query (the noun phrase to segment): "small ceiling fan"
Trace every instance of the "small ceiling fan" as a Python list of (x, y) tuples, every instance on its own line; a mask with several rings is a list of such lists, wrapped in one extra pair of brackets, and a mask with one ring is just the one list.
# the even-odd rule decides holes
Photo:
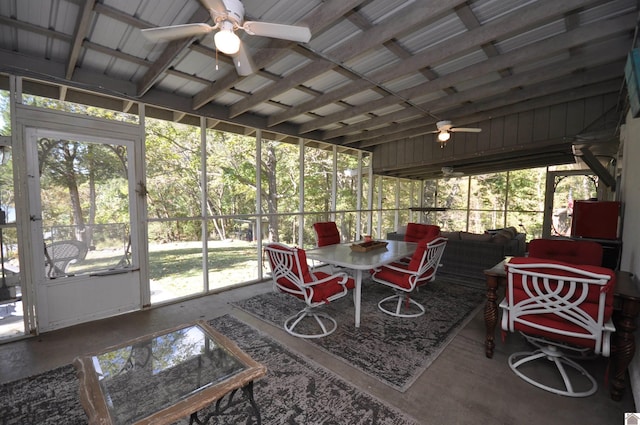
[(244, 7), (240, 0), (200, 0), (201, 4), (209, 11), (214, 25), (203, 23), (186, 24), (152, 28), (141, 30), (142, 34), (151, 41), (160, 42), (195, 36), (212, 32), (218, 30), (213, 37), (217, 50), (234, 58), (234, 64), (239, 75), (246, 76), (254, 73), (254, 66), (250, 56), (235, 33), (237, 29), (242, 29), (249, 34), (306, 43), (310, 40), (311, 34), (308, 27), (253, 21), (244, 21)]
[(441, 169), (442, 174), (444, 178), (453, 177), (460, 177), (464, 175), (464, 173), (455, 171), (453, 167), (447, 166), (443, 166)]
[(446, 143), (450, 138), (450, 132), (481, 132), (481, 128), (472, 128), (454, 127), (451, 121), (446, 120), (436, 122), (437, 130), (430, 132), (433, 133), (438, 133), (437, 137), (442, 149)]

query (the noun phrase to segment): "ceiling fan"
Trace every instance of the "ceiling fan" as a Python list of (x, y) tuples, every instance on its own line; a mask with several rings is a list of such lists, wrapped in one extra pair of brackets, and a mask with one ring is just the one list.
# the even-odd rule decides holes
[(215, 30), (214, 41), (217, 50), (234, 58), (234, 64), (239, 75), (244, 76), (252, 74), (254, 70), (254, 66), (250, 56), (235, 33), (237, 29), (242, 29), (248, 34), (306, 43), (310, 40), (311, 34), (308, 27), (253, 21), (244, 21), (244, 7), (240, 0), (200, 0), (201, 4), (209, 11), (214, 24), (201, 23), (185, 24), (162, 27), (150, 28), (141, 30), (142, 34), (151, 41), (167, 41), (209, 33)]
[(442, 149), (451, 136), (450, 132), (481, 132), (481, 128), (472, 128), (454, 127), (451, 121), (446, 120), (436, 122), (437, 130), (430, 132), (433, 133), (438, 133), (437, 138), (441, 145)]
[(464, 175), (464, 173), (455, 171), (453, 167), (447, 166), (443, 166), (441, 169), (442, 174), (444, 178), (453, 177), (460, 177)]

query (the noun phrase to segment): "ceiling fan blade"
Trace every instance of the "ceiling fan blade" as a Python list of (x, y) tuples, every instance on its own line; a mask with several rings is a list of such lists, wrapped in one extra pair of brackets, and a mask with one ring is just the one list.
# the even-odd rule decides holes
[(148, 40), (157, 42), (160, 41), (167, 41), (209, 33), (216, 28), (204, 23), (195, 23), (193, 24), (186, 24), (163, 27), (150, 28), (141, 30), (142, 33)]
[(223, 1), (224, 0), (200, 0), (201, 4), (208, 10), (212, 10), (216, 13), (221, 15), (225, 14), (227, 9)]
[(243, 43), (241, 43), (238, 53), (232, 55), (233, 62), (237, 72), (241, 76), (247, 76), (253, 74), (255, 69), (255, 65), (251, 57), (245, 48)]
[(279, 24), (252, 21), (246, 21), (243, 26), (243, 29), (249, 34), (293, 41), (307, 43), (311, 38), (311, 34), (308, 27)]
[(477, 133), (483, 131), (479, 128), (466, 128), (454, 127), (449, 130), (449, 131), (454, 132), (470, 132)]

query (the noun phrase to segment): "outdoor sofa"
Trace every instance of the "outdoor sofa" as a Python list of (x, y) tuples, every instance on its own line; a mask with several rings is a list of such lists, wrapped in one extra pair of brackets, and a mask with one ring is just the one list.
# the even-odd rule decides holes
[[(519, 233), (513, 226), (509, 228), (489, 230), (480, 234), (459, 231), (449, 232), (443, 230), (440, 234), (448, 239), (441, 261), (442, 266), (438, 271), (439, 274), (468, 279), (484, 279), (484, 270), (491, 268), (507, 256), (524, 256), (526, 249), (524, 233)], [(400, 228), (395, 232), (387, 232), (387, 239), (394, 240), (404, 240), (404, 228)]]

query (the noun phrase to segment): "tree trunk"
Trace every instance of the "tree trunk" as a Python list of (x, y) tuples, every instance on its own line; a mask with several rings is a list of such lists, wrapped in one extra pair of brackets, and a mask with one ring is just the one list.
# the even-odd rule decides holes
[(266, 198), (269, 217), (268, 233), (270, 242), (279, 242), (279, 236), (278, 232), (279, 224), (279, 217), (276, 215), (278, 211), (277, 183), (276, 176), (276, 171), (277, 161), (275, 148), (272, 144), (268, 144), (266, 152), (266, 162), (264, 163), (263, 176), (267, 180), (268, 190)]

